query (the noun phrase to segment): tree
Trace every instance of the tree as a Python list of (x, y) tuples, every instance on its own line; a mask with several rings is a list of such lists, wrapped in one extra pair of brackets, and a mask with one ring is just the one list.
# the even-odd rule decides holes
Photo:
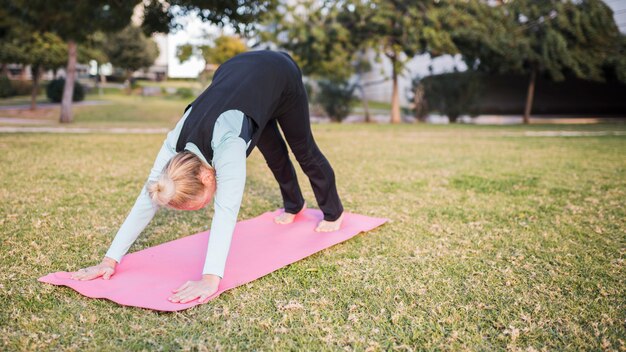
[[(113, 66), (124, 69), (126, 81), (129, 82), (131, 76), (134, 71), (151, 66), (158, 56), (159, 52), (157, 45), (152, 39), (146, 37), (140, 28), (132, 25), (130, 25), (118, 32), (109, 34), (104, 44), (104, 50), (110, 61)], [(130, 84), (128, 83), (129, 93), (130, 91)]]
[[(339, 121), (349, 112), (353, 89), (364, 89), (360, 81), (350, 86), (347, 81), (356, 72), (364, 72), (371, 69), (363, 53), (354, 34), (341, 23), (340, 16), (346, 11), (344, 2), (338, 2), (307, 0), (303, 0), (286, 3), (268, 16), (266, 21), (264, 30), (259, 34), (259, 42), (272, 42), (284, 50), (289, 51), (302, 70), (303, 75), (318, 79), (318, 85), (322, 91), (316, 100), (320, 101), (326, 111), (334, 120)], [(364, 94), (361, 94), (367, 119), (368, 115), (367, 101)], [(332, 91), (342, 92), (340, 95), (350, 98), (334, 99)]]
[(67, 60), (67, 54), (64, 43), (61, 38), (54, 34), (49, 32), (42, 33), (42, 34), (36, 32), (31, 34), (27, 41), (21, 42), (26, 53), (26, 59), (21, 62), (30, 65), (31, 69), (31, 74), (33, 82), (31, 96), (31, 110), (36, 110), (36, 100), (39, 89), (41, 72), (47, 69), (55, 69), (62, 66)]
[(21, 61), (24, 55), (22, 48), (19, 44), (19, 41), (15, 39), (22, 34), (22, 36), (29, 31), (23, 31), (20, 25), (20, 22), (8, 14), (7, 8), (0, 6), (0, 79), (7, 75), (7, 64)]
[(68, 59), (66, 69), (66, 82), (62, 101), (60, 121), (65, 124), (72, 121), (71, 107), (76, 70), (77, 54), (77, 44), (86, 41), (89, 35), (99, 30), (106, 32), (120, 30), (128, 24), (134, 8), (141, 0), (117, 1), (98, 0), (84, 1), (60, 0), (55, 1), (41, 0), (1, 0), (0, 7), (4, 7), (8, 15), (19, 19), (32, 28), (34, 32), (42, 33), (49, 32), (54, 33), (67, 42)]
[(338, 20), (338, 16), (344, 9), (342, 2), (321, 1), (313, 0), (299, 0), (285, 3), (268, 17), (265, 23), (265, 29), (259, 35), (259, 42), (274, 42), (279, 48), (289, 51), (302, 70), (303, 75), (319, 78), (330, 78), (338, 80), (348, 79), (354, 71), (351, 65), (355, 51), (350, 38), (351, 34)]
[(254, 31), (254, 21), (258, 20), (263, 13), (272, 9), (278, 0), (266, 0), (262, 1), (248, 0), (229, 1), (213, 0), (133, 0), (121, 1), (99, 0), (84, 1), (62, 0), (53, 1), (45, 0), (0, 0), (0, 36), (4, 35), (8, 23), (14, 19), (28, 25), (36, 32), (53, 32), (67, 42), (68, 50), (67, 77), (61, 111), (61, 122), (71, 122), (71, 99), (77, 59), (77, 43), (83, 43), (89, 35), (98, 31), (107, 32), (116, 32), (127, 26), (137, 5), (143, 3), (143, 17), (142, 28), (147, 35), (156, 32), (166, 32), (181, 27), (174, 18), (180, 14), (195, 13), (204, 21), (215, 23), (221, 26), (232, 25), (237, 32)]
[(25, 47), (21, 44), (27, 37), (26, 32), (23, 32), (13, 27), (11, 30), (7, 30), (0, 41), (0, 62), (2, 66), (0, 70), (0, 76), (4, 76), (7, 74), (6, 65), (10, 63), (21, 63), (25, 61), (27, 57)]
[(453, 42), (449, 30), (444, 27), (441, 14), (447, 10), (449, 6), (446, 2), (436, 2), (424, 0), (409, 2), (404, 2), (388, 0), (373, 0), (364, 2), (355, 1), (346, 7), (347, 11), (340, 17), (342, 23), (357, 40), (359, 46), (371, 47), (376, 53), (376, 59), (380, 60), (381, 54), (387, 57), (391, 63), (392, 88), (391, 109), (391, 123), (401, 123), (399, 99), (398, 77), (403, 74), (404, 68), (407, 62), (418, 54), (428, 53), (433, 57), (448, 53), (456, 53), (457, 49)]
[(600, 81), (606, 79), (611, 67), (622, 80), (626, 80), (625, 75), (618, 72), (626, 66), (626, 62), (622, 55), (624, 41), (618, 30), (609, 7), (600, 0), (568, 1), (546, 0), (547, 1), (515, 0), (510, 2), (494, 6), (487, 5), (487, 1), (458, 3), (459, 13), (452, 20), (456, 21), (454, 39), (470, 66), (483, 71), (492, 72), (514, 72), (527, 74), (529, 78), (527, 97), (524, 115), (524, 123), (528, 123), (532, 108), (536, 77), (540, 74), (556, 81), (563, 80), (568, 74), (580, 78)]
[(391, 122), (397, 123), (401, 122), (400, 113), (398, 79), (403, 73), (406, 62), (418, 54), (427, 53), (436, 56), (446, 53), (455, 53), (456, 49), (448, 29), (443, 27), (439, 12), (448, 7), (447, 2), (440, 3), (424, 0), (409, 2), (382, 0), (327, 2), (305, 0), (293, 5), (285, 6), (284, 13), (276, 16), (275, 23), (270, 29), (273, 34), (269, 37), (276, 41), (279, 46), (291, 51), (303, 68), (303, 73), (341, 78), (348, 77), (361, 65), (357, 62), (364, 59), (360, 54), (372, 48), (376, 55), (376, 60), (380, 61), (382, 54), (390, 60), (392, 67), (392, 97)]
[(222, 63), (240, 53), (242, 53), (248, 50), (246, 45), (239, 36), (233, 36), (221, 35), (213, 40), (213, 45), (198, 45), (188, 44), (182, 45), (177, 48), (177, 57), (181, 62), (185, 62), (193, 56), (204, 59), (206, 63), (207, 67), (211, 64), (221, 65)]
[(97, 31), (89, 36), (87, 40), (79, 47), (77, 53), (79, 62), (85, 62), (83, 63), (91, 62), (92, 60), (96, 62), (96, 66), (95, 85), (98, 90), (99, 88), (99, 94), (102, 94), (100, 83), (105, 81), (104, 75), (101, 74), (101, 65), (110, 61), (108, 57), (104, 51), (107, 35), (101, 31)]
[(21, 64), (25, 66), (29, 65), (33, 82), (31, 92), (31, 110), (36, 110), (36, 99), (39, 89), (39, 84), (42, 71), (49, 69), (55, 69), (64, 65), (67, 60), (67, 54), (65, 44), (58, 36), (53, 33), (49, 32), (40, 33), (31, 31), (27, 26), (22, 26), (18, 23), (14, 23), (14, 25), (4, 38), (0, 44), (0, 60), (4, 65), (8, 63), (14, 63)]
[(171, 30), (179, 29), (181, 25), (176, 21), (176, 17), (190, 14), (194, 14), (203, 21), (215, 24), (221, 27), (228, 25), (233, 27), (236, 32), (242, 34), (252, 34), (256, 29), (256, 23), (260, 22), (267, 13), (272, 12), (276, 7), (279, 0), (238, 0), (234, 1), (214, 0), (145, 0), (144, 5), (142, 28), (145, 34), (149, 35), (155, 32), (167, 33)]

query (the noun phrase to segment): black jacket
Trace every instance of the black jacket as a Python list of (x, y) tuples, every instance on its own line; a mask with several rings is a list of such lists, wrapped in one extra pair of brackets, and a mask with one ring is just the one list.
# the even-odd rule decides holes
[(233, 109), (240, 110), (246, 115), (248, 124), (244, 123), (243, 129), (249, 128), (253, 131), (242, 131), (242, 135), (247, 132), (251, 134), (251, 142), (246, 152), (247, 157), (256, 145), (265, 126), (270, 120), (278, 116), (290, 107), (291, 98), (303, 93), (302, 72), (293, 59), (286, 52), (266, 50), (244, 52), (231, 58), (218, 67), (208, 88), (185, 108), (193, 107), (182, 128), (176, 147), (177, 152), (183, 151), (187, 142), (192, 142), (198, 147), (208, 161), (213, 160), (213, 152), (211, 145), (214, 124), (221, 113)]

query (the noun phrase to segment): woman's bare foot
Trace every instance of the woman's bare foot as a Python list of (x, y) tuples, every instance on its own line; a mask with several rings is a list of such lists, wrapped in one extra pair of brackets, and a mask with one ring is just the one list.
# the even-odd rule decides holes
[(306, 203), (305, 201), (304, 205), (300, 211), (296, 214), (295, 214), (284, 212), (274, 218), (275, 223), (282, 224), (288, 224), (293, 222), (294, 220), (296, 215), (300, 213), (306, 209)]
[(328, 221), (324, 220), (320, 221), (318, 225), (315, 230), (317, 232), (329, 232), (336, 231), (340, 228), (343, 218), (343, 213), (342, 213), (339, 218), (334, 221)]

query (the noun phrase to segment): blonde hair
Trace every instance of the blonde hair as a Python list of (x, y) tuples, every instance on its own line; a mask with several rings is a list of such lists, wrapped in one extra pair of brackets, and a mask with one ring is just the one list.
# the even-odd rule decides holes
[(178, 208), (202, 195), (206, 186), (210, 187), (213, 193), (215, 190), (215, 175), (214, 170), (210, 168), (212, 176), (209, 185), (205, 185), (200, 178), (201, 169), (205, 166), (198, 156), (191, 152), (187, 151), (183, 151), (178, 153), (167, 162), (158, 180), (153, 182), (148, 185), (148, 192), (151, 199), (160, 206), (166, 206)]

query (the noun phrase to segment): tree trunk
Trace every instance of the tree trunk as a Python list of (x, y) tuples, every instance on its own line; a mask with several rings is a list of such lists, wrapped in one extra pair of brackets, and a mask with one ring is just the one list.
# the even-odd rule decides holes
[(27, 65), (22, 65), (22, 67), (20, 73), (19, 78), (21, 81), (25, 81), (27, 79), (26, 75), (27, 71)]
[(365, 95), (365, 91), (363, 86), (361, 85), (359, 85), (359, 89), (361, 90), (361, 95), (363, 106), (365, 118), (365, 122), (368, 123), (372, 122), (369, 110), (367, 97)]
[(526, 104), (523, 119), (523, 123), (525, 124), (529, 124), (530, 120), (529, 121), (533, 102), (536, 77), (536, 68), (534, 67), (533, 66), (530, 76), (528, 88)]
[(64, 88), (61, 106), (61, 110), (60, 123), (68, 123), (72, 122), (72, 105), (74, 85), (76, 71), (77, 55), (77, 46), (75, 40), (68, 40), (68, 61), (66, 71), (65, 83)]
[(132, 72), (130, 70), (126, 70), (125, 77), (126, 78), (125, 81), (126, 93), (129, 95), (133, 94), (132, 93), (132, 84), (131, 80), (132, 76)]
[(32, 82), (33, 82), (31, 92), (31, 105), (30, 109), (33, 111), (36, 110), (37, 106), (36, 100), (37, 98), (39, 86), (40, 76), (40, 66), (36, 64), (32, 65), (31, 64), (31, 68)]
[(424, 90), (423, 88), (420, 84), (416, 89), (414, 93), (414, 97), (415, 117), (417, 122), (426, 122), (425, 106), (424, 97)]
[(459, 115), (453, 114), (449, 114), (448, 117), (450, 123), (456, 123), (458, 119)]
[(96, 60), (96, 73), (94, 77), (94, 80), (95, 88), (98, 92), (99, 95), (102, 95), (102, 90), (100, 86), (100, 65)]
[(106, 76), (102, 73), (101, 68), (99, 65), (99, 70), (98, 72), (100, 80), (100, 90), (99, 94), (102, 95), (104, 94), (103, 86), (106, 82)]
[(396, 66), (397, 56), (394, 55), (391, 59), (392, 63), (392, 79), (393, 83), (391, 105), (391, 123), (400, 123), (401, 121), (398, 90), (398, 75), (396, 70)]

